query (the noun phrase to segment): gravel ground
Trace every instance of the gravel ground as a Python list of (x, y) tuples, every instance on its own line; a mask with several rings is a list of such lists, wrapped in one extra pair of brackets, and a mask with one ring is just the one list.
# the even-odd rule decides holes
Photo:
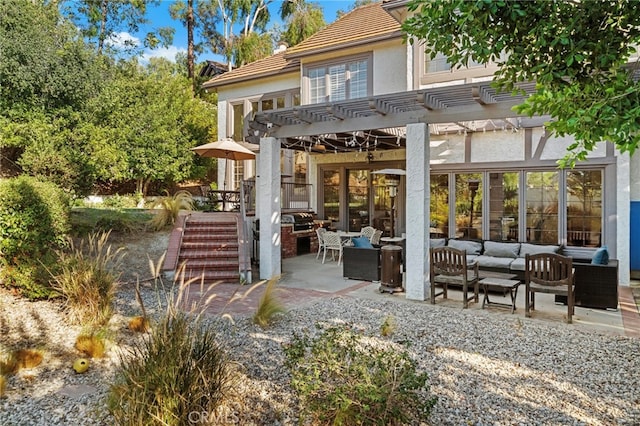
[[(580, 331), (563, 324), (550, 324), (494, 315), (484, 311), (460, 311), (432, 305), (399, 303), (392, 300), (358, 300), (346, 297), (317, 300), (317, 302), (285, 313), (270, 329), (263, 330), (252, 324), (249, 318), (235, 317), (233, 322), (220, 318), (211, 318), (211, 324), (218, 328), (230, 354), (240, 364), (243, 375), (228, 421), (238, 424), (298, 425), (296, 399), (289, 386), (282, 348), (295, 331), (307, 330), (313, 332), (317, 322), (350, 324), (386, 344), (404, 346), (430, 376), (431, 393), (439, 398), (431, 417), (424, 425), (640, 425), (640, 339)], [(0, 425), (101, 425), (114, 423), (104, 407), (104, 400), (118, 364), (118, 353), (140, 337), (126, 330), (128, 317), (139, 314), (131, 280), (141, 268), (141, 277), (147, 277), (145, 252), (157, 257), (166, 245), (166, 235), (137, 241), (138, 248), (130, 247), (130, 256), (118, 295), (115, 314), (110, 324), (111, 346), (105, 358), (95, 361), (85, 375), (74, 374), (71, 364), (78, 355), (72, 347), (81, 328), (67, 325), (60, 305), (55, 302), (28, 302), (0, 290), (0, 349), (6, 350), (18, 347), (39, 347), (45, 351), (45, 360), (40, 366), (9, 378), (5, 399), (0, 399)], [(144, 302), (154, 315), (160, 312), (157, 293), (149, 281), (142, 285)], [(397, 321), (396, 331), (388, 338), (380, 337), (380, 325), (389, 314)], [(138, 246), (146, 243), (151, 247), (146, 250)]]

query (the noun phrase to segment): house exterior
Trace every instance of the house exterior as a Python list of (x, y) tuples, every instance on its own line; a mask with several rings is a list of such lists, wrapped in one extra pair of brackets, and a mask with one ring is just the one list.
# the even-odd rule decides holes
[[(227, 187), (237, 187), (242, 180), (257, 175), (258, 189), (257, 214), (261, 221), (261, 233), (272, 236), (260, 240), (260, 278), (268, 278), (280, 274), (279, 190), (281, 179), (312, 184), (312, 210), (337, 229), (358, 230), (367, 224), (390, 233), (391, 202), (384, 177), (371, 172), (387, 168), (406, 169), (398, 188), (394, 234), (406, 234), (406, 297), (425, 301), (429, 284), (428, 250), (430, 237), (470, 238), (566, 245), (575, 253), (588, 255), (595, 248), (606, 244), (612, 257), (620, 261), (619, 283), (628, 286), (632, 268), (639, 269), (640, 246), (629, 243), (633, 231), (640, 235), (640, 226), (632, 227), (632, 212), (640, 213), (640, 158), (618, 152), (611, 143), (600, 142), (588, 159), (570, 170), (557, 168), (556, 161), (563, 157), (573, 138), (558, 138), (546, 133), (544, 123), (549, 117), (521, 117), (510, 109), (524, 98), (494, 92), (489, 83), (496, 67), (479, 65), (452, 71), (445, 57), (426, 58), (420, 43), (404, 43), (400, 23), (406, 16), (405, 2), (397, 0), (361, 6), (298, 45), (209, 80), (203, 87), (218, 91), (218, 136), (261, 143), (258, 160), (220, 166), (220, 178), (230, 177)], [(533, 85), (522, 85), (523, 91), (531, 90)]]

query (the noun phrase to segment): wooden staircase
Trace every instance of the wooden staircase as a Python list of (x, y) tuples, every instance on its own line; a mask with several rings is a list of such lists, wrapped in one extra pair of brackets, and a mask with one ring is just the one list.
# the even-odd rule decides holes
[[(243, 248), (243, 230), (242, 221), (237, 214), (211, 213), (194, 213), (182, 218), (170, 240), (164, 271), (171, 269), (176, 271), (175, 280), (183, 280), (180, 275), (182, 265), (184, 265), (184, 281), (191, 280), (195, 283), (212, 283), (216, 282), (233, 283), (240, 283), (241, 277), (241, 271), (245, 270), (246, 258)], [(176, 244), (175, 239), (180, 239)]]

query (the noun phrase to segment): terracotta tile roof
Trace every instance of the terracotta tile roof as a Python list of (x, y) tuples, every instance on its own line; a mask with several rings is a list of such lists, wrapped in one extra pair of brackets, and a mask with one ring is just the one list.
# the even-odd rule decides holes
[(402, 36), (399, 22), (383, 9), (381, 2), (376, 2), (355, 9), (342, 17), (301, 43), (285, 51), (287, 58), (298, 58), (304, 56), (367, 43), (374, 41), (400, 37)]
[(254, 62), (253, 62), (218, 76), (202, 84), (204, 88), (212, 88), (224, 85), (250, 80), (259, 77), (265, 77), (290, 72), (294, 72), (299, 70), (299, 60), (285, 58), (285, 52), (282, 52)]

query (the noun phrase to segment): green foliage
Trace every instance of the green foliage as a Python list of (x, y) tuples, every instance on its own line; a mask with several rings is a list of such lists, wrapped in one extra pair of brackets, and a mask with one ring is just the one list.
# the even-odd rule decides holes
[(90, 117), (96, 130), (88, 139), (88, 148), (91, 164), (101, 179), (119, 181), (133, 180), (137, 182), (136, 193), (146, 194), (149, 184), (153, 181), (180, 181), (192, 175), (195, 156), (190, 148), (205, 142), (215, 127), (215, 108), (210, 104), (193, 96), (189, 79), (164, 72), (164, 68), (158, 67), (143, 70), (134, 62), (123, 65), (119, 76), (111, 82), (88, 107)]
[(109, 320), (112, 314), (112, 302), (115, 295), (115, 287), (118, 276), (113, 272), (123, 257), (122, 248), (114, 250), (107, 243), (110, 232), (91, 235), (77, 247), (72, 243), (69, 251), (59, 251), (60, 271), (54, 275), (53, 286), (63, 298), (71, 319), (74, 323), (89, 325), (103, 325)]
[(285, 31), (281, 36), (283, 41), (287, 42), (289, 46), (294, 46), (317, 32), (326, 26), (322, 9), (317, 3), (307, 2), (304, 0), (298, 0), (294, 1), (284, 1), (281, 6), (280, 11), (281, 18), (285, 21)]
[(277, 281), (275, 278), (268, 281), (263, 294), (259, 301), (257, 310), (253, 317), (253, 322), (263, 328), (268, 327), (272, 322), (277, 314), (285, 312), (285, 309), (281, 302), (277, 296), (277, 291), (276, 287)]
[(437, 2), (414, 0), (408, 6), (415, 14), (404, 22), (403, 29), (410, 35), (426, 41), (427, 51), (433, 58), (438, 51), (445, 54), (452, 65), (459, 67), (474, 61), (482, 63), (496, 62), (500, 69), (495, 73), (497, 87), (504, 90), (515, 90), (519, 82), (534, 81), (538, 83), (535, 94), (516, 109), (520, 114), (552, 116), (546, 129), (559, 135), (572, 134), (577, 139), (560, 165), (573, 165), (578, 160), (584, 160), (588, 151), (593, 150), (597, 142), (607, 140), (614, 142), (621, 151), (634, 152), (640, 142), (640, 85), (633, 82), (632, 70), (623, 68), (640, 42), (640, 3), (633, 0), (611, 1), (590, 0), (580, 1), (478, 1), (455, 0)]
[(223, 347), (223, 342), (213, 328), (206, 326), (203, 322), (180, 309), (170, 307), (158, 325), (154, 327), (150, 335), (143, 337), (139, 344), (134, 345), (130, 353), (123, 355), (116, 381), (111, 387), (108, 399), (108, 407), (118, 425), (181, 425), (186, 423), (190, 413), (207, 413), (211, 418), (233, 389), (237, 379), (237, 375)]
[(93, 233), (110, 231), (126, 233), (140, 232), (146, 230), (146, 225), (152, 217), (148, 212), (137, 209), (127, 210), (121, 210), (90, 208), (74, 208), (71, 212), (72, 233), (74, 236), (81, 237)]
[(22, 255), (9, 259), (0, 259), (0, 283), (4, 286), (14, 288), (23, 296), (31, 300), (46, 299), (54, 297), (58, 294), (50, 285), (51, 273), (58, 270), (59, 266), (57, 257), (53, 251), (50, 251), (37, 258)]
[(416, 362), (410, 358), (406, 351), (399, 351), (391, 347), (383, 348), (360, 335), (347, 327), (333, 326), (324, 330), (314, 340), (307, 335), (295, 335), (290, 345), (285, 347), (286, 363), (292, 373), (292, 387), (298, 392), (303, 415), (310, 417), (313, 424), (354, 425), (387, 425), (414, 424), (428, 418), (436, 400), (428, 395), (427, 374), (418, 372)]
[(174, 224), (177, 220), (181, 210), (193, 210), (194, 204), (192, 195), (186, 191), (178, 191), (172, 196), (167, 194), (166, 196), (156, 198), (152, 204), (152, 208), (157, 210), (150, 221), (150, 227), (155, 230), (160, 230)]
[(51, 183), (42, 182), (34, 178), (25, 176), (0, 181), (0, 256), (7, 260), (20, 256), (36, 259), (50, 250), (60, 248), (66, 245), (66, 240), (69, 229), (69, 199), (57, 186)]

